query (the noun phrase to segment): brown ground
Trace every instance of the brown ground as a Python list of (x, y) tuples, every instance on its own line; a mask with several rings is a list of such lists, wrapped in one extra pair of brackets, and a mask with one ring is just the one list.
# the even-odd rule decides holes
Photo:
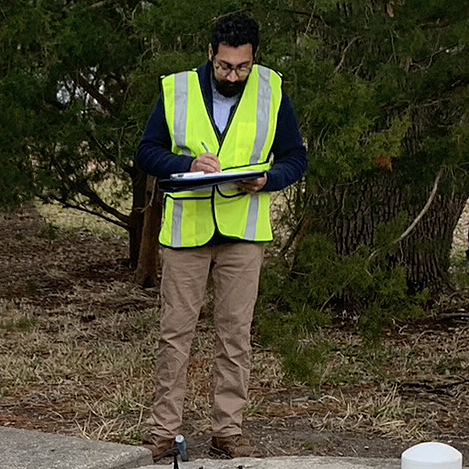
[[(154, 347), (157, 337), (157, 290), (141, 290), (132, 283), (132, 273), (122, 260), (126, 258), (126, 240), (116, 235), (98, 235), (86, 230), (70, 231), (58, 230), (43, 222), (32, 207), (15, 214), (0, 215), (0, 364), (2, 378), (0, 424), (100, 439), (138, 444), (151, 401)], [(469, 460), (469, 327), (468, 322), (469, 302), (464, 292), (445, 299), (431, 317), (418, 323), (388, 331), (378, 350), (365, 350), (360, 337), (350, 328), (329, 328), (320, 332), (318, 338), (333, 340), (337, 345), (323, 367), (319, 387), (313, 390), (285, 378), (275, 355), (254, 345), (251, 402), (246, 414), (246, 427), (265, 455), (306, 455), (385, 457), (398, 458), (404, 449), (420, 441), (438, 440), (453, 445)], [(184, 432), (193, 458), (206, 456), (209, 439), (209, 381), (211, 332), (210, 317), (207, 313), (200, 323), (190, 367)]]

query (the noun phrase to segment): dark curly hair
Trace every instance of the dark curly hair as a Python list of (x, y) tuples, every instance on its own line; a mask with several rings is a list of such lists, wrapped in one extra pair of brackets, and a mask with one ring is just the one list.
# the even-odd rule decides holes
[(220, 43), (225, 43), (231, 46), (236, 47), (246, 44), (252, 44), (253, 54), (256, 52), (259, 42), (259, 25), (253, 18), (244, 13), (238, 12), (223, 16), (216, 22), (211, 41), (212, 50), (214, 55), (216, 55), (218, 51), (218, 47)]

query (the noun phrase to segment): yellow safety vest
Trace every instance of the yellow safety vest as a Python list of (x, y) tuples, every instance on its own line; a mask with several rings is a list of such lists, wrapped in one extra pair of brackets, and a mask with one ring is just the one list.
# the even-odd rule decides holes
[[(235, 111), (220, 141), (203, 97), (198, 75), (195, 70), (173, 74), (162, 78), (162, 91), (164, 100), (165, 116), (171, 137), (173, 154), (196, 156), (205, 152), (204, 144), (219, 157), (222, 170), (248, 171), (257, 170), (267, 170), (271, 167), (270, 152), (276, 130), (278, 112), (282, 96), (280, 74), (266, 67), (254, 65)], [(250, 241), (272, 241), (270, 218), (270, 196), (268, 192), (246, 194), (231, 183), (203, 189), (165, 194), (163, 222), (159, 237), (160, 244), (176, 248), (202, 246), (210, 240), (217, 229), (222, 235)]]

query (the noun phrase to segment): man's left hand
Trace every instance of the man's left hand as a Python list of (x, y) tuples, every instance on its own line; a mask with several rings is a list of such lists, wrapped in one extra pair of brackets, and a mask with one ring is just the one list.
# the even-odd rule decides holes
[(239, 181), (237, 183), (238, 188), (248, 193), (254, 193), (262, 189), (265, 185), (267, 181), (267, 176), (265, 173), (264, 176), (254, 179)]

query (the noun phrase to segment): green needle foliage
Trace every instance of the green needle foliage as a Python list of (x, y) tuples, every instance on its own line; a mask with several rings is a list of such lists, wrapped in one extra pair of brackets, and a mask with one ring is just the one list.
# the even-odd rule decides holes
[(403, 323), (423, 315), (429, 292), (425, 290), (409, 295), (405, 268), (400, 265), (389, 267), (383, 261), (387, 254), (386, 244), (378, 245), (380, 256), (373, 256), (370, 248), (362, 247), (350, 256), (337, 254), (334, 244), (322, 234), (313, 234), (304, 238), (297, 250), (298, 256), (292, 269), (284, 259), (278, 259), (268, 264), (262, 277), (260, 298), (257, 310), (256, 330), (262, 343), (272, 347), (282, 355), (284, 368), (290, 376), (315, 386), (319, 384), (329, 353), (334, 350), (334, 344), (317, 334), (321, 327), (334, 324), (345, 319), (349, 325), (356, 325), (370, 347), (378, 346), (383, 330), (396, 322)]

